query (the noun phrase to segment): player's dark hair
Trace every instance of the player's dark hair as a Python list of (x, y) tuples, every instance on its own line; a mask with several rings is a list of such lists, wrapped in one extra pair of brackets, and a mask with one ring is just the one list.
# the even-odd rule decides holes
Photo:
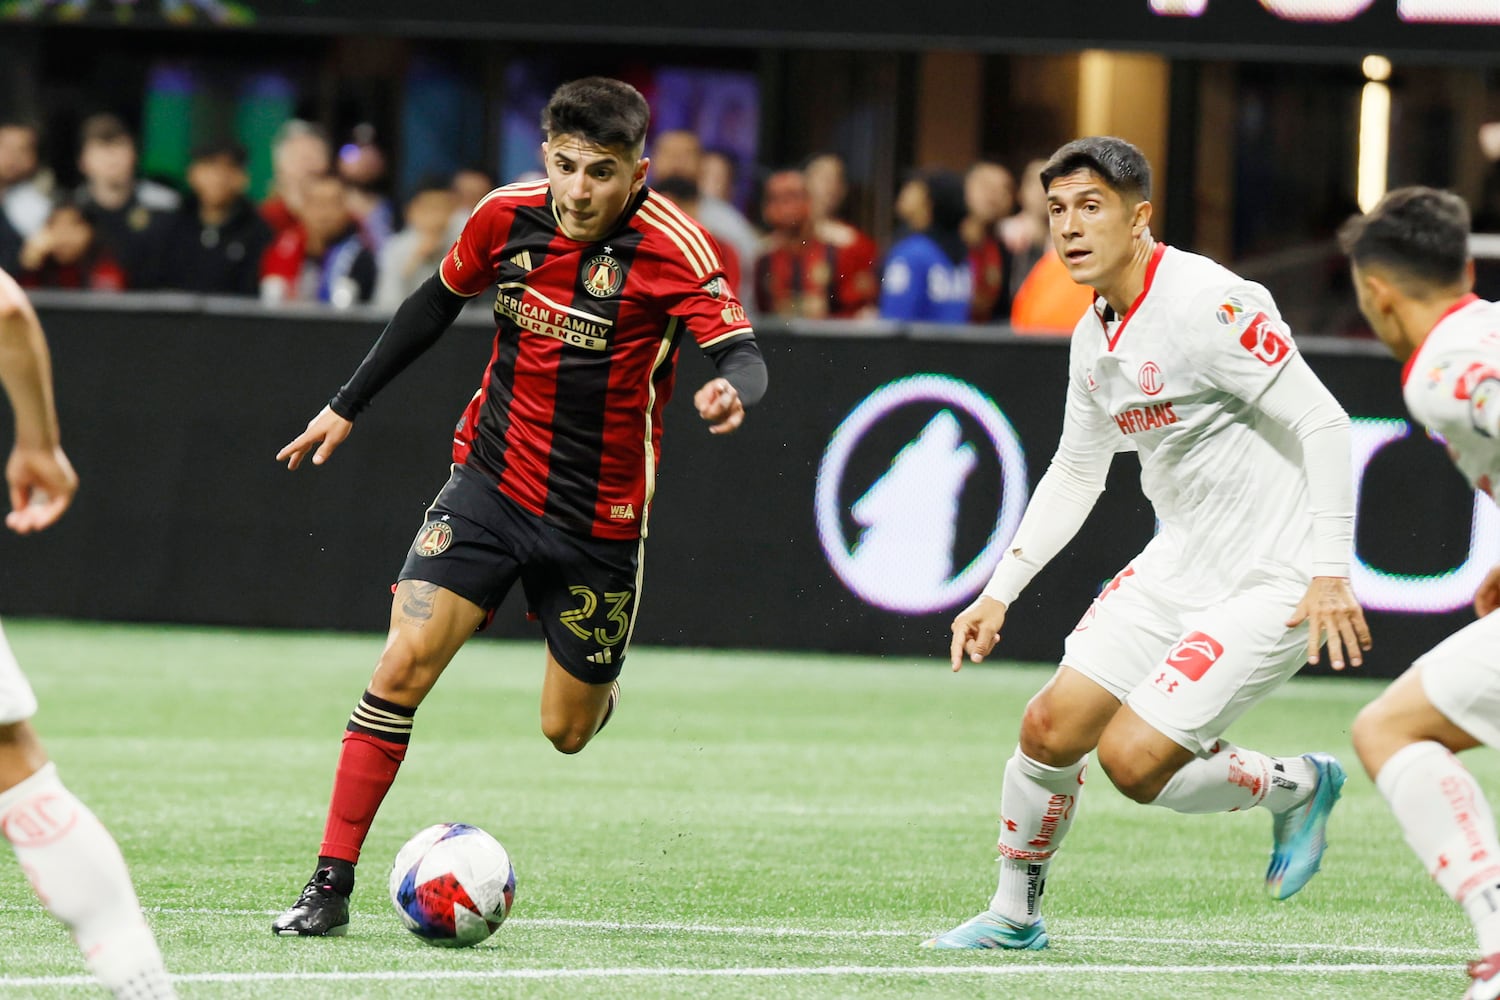
[(1370, 212), (1349, 218), (1338, 232), (1340, 246), (1356, 266), (1383, 266), (1424, 283), (1448, 286), (1464, 281), (1469, 255), (1470, 212), (1464, 200), (1452, 192), (1420, 186), (1409, 186), (1387, 192)]
[(562, 84), (552, 95), (542, 112), (541, 125), (547, 136), (571, 135), (603, 148), (623, 148), (639, 156), (643, 150), (650, 117), (649, 107), (643, 96), (631, 85), (613, 78), (589, 77)]
[(1129, 200), (1148, 201), (1151, 195), (1151, 168), (1143, 153), (1130, 142), (1111, 136), (1095, 136), (1074, 140), (1059, 148), (1045, 164), (1040, 175), (1043, 189), (1048, 190), (1055, 179), (1083, 170), (1096, 174), (1111, 188)]

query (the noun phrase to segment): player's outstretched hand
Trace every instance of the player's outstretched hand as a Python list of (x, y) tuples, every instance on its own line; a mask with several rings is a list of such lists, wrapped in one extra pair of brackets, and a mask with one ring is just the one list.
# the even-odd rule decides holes
[(952, 637), (950, 648), (951, 667), (955, 672), (961, 669), (965, 654), (975, 663), (981, 662), (997, 646), (1007, 610), (1007, 605), (982, 594), (954, 619), (951, 627)]
[(325, 406), (300, 435), (281, 449), (275, 458), (279, 462), (285, 461), (289, 470), (297, 469), (306, 455), (316, 447), (311, 461), (315, 465), (322, 465), (351, 432), (354, 424)]
[(702, 419), (710, 424), (710, 432), (716, 434), (730, 433), (742, 425), (745, 415), (744, 406), (735, 387), (725, 378), (719, 377), (709, 381), (695, 393), (694, 403)]
[(1474, 598), (1474, 605), (1476, 613), (1479, 617), (1483, 617), (1500, 608), (1500, 564), (1490, 570), (1477, 589)]
[(1330, 665), (1335, 671), (1344, 669), (1346, 651), (1349, 664), (1358, 667), (1362, 665), (1361, 651), (1371, 648), (1371, 635), (1360, 607), (1346, 578), (1339, 577), (1314, 577), (1291, 618), (1286, 623), (1288, 627), (1295, 627), (1305, 621), (1309, 624), (1307, 663), (1319, 663), (1319, 650), (1326, 638)]
[(60, 447), (48, 448), (32, 448), (17, 446), (11, 453), (6, 468), (12, 510), (5, 517), (6, 526), (18, 534), (28, 534), (47, 528), (59, 519), (71, 503), (78, 487), (78, 478), (67, 457)]

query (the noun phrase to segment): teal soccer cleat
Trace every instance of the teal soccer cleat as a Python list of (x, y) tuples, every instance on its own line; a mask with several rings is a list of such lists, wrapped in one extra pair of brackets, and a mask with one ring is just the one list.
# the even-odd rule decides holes
[(1273, 817), (1273, 848), (1266, 876), (1267, 890), (1274, 899), (1287, 899), (1303, 888), (1318, 870), (1326, 845), (1326, 825), (1346, 780), (1346, 772), (1332, 755), (1320, 752), (1302, 755), (1316, 768), (1318, 782), (1314, 792), (1304, 804)]
[(1039, 950), (1048, 947), (1049, 940), (1042, 920), (1030, 925), (1018, 924), (987, 910), (946, 933), (922, 942), (921, 947), (937, 949), (990, 949)]

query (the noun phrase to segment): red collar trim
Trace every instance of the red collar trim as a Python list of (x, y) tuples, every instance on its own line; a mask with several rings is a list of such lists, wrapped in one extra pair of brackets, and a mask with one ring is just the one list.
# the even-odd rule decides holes
[[(1479, 296), (1471, 291), (1450, 306), (1438, 319), (1432, 328), (1434, 329), (1450, 316), (1478, 300)], [(1401, 384), (1404, 388), (1424, 348), (1430, 339), (1431, 330), (1428, 335), (1408, 359), (1402, 370), (1401, 377)]]
[(1135, 315), (1151, 289), (1156, 272), (1167, 248), (1166, 244), (1158, 241), (1148, 262), (1142, 291), (1131, 305), (1111, 337), (1108, 332), (1108, 328), (1096, 306), (1094, 312), (1105, 332), (1108, 350), (1112, 352), (1117, 345), (1130, 319)]

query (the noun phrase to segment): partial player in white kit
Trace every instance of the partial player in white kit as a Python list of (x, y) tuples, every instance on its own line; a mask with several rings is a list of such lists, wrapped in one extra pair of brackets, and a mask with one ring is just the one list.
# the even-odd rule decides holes
[[(169, 1000), (176, 997), (152, 933), (143, 916), (123, 858), (114, 840), (91, 811), (63, 785), (29, 721), (38, 707), (33, 693), (0, 631), (0, 831), (11, 844), (27, 876), (46, 908), (69, 928), (91, 972), (118, 998), (130, 1000)], [(13, 277), (0, 269), (0, 379), (14, 412), (16, 440), (5, 469), (12, 509), (5, 519), (6, 526), (21, 535), (43, 530), (58, 520), (71, 503), (79, 482), (61, 446), (53, 398), (49, 353), (36, 313)]]
[[(1352, 736), (1361, 761), (1390, 806), (1410, 846), (1445, 893), (1461, 905), (1476, 931), (1481, 959), (1471, 965), (1470, 1000), (1500, 998), (1500, 848), (1492, 811), (1481, 788), (1453, 754), (1482, 744), (1500, 748), (1500, 613), (1500, 569), (1497, 565), (1482, 581), (1473, 600), (1479, 618), (1427, 652), (1356, 718)], [(1500, 496), (1500, 305), (1473, 295), (1474, 271), (1468, 249), (1469, 209), (1458, 195), (1421, 186), (1391, 190), (1368, 214), (1349, 219), (1339, 236), (1350, 259), (1360, 309), (1377, 335), (1405, 366), (1402, 373), (1403, 397), (1413, 417), (1444, 442), (1461, 474), (1492, 501)]]
[(1121, 139), (1093, 136), (1059, 148), (1043, 171), (1053, 243), (1074, 279), (1099, 293), (1073, 333), (1063, 433), (1056, 453), (989, 585), (952, 623), (951, 666), (984, 659), (996, 647), (1008, 607), (1032, 578), (1077, 532), (1099, 497), (1114, 453), (1133, 450), (1140, 457), (1142, 486), (1157, 514), (1161, 531), (1099, 594), (1067, 640), (1059, 671), (1026, 707), (1018, 748), (1005, 766), (1001, 803), (1000, 883), (987, 911), (923, 945), (940, 948), (1043, 948), (1049, 943), (1039, 906), (1052, 858), (1076, 816), (1091, 749), (1114, 784), (1131, 799), (1192, 814), (1265, 808), (1272, 814), (1274, 845), (1266, 885), (1276, 899), (1296, 893), (1320, 867), (1326, 823), (1344, 780), (1343, 768), (1328, 754), (1277, 757), (1229, 744), (1222, 734), (1245, 710), (1317, 656), (1326, 634), (1331, 666), (1359, 665), (1370, 636), (1347, 580), (1352, 547), (1353, 503), (1348, 417), (1300, 357), (1267, 291), (1203, 257), (1167, 247), (1150, 236), (1150, 167), (1138, 149)]

